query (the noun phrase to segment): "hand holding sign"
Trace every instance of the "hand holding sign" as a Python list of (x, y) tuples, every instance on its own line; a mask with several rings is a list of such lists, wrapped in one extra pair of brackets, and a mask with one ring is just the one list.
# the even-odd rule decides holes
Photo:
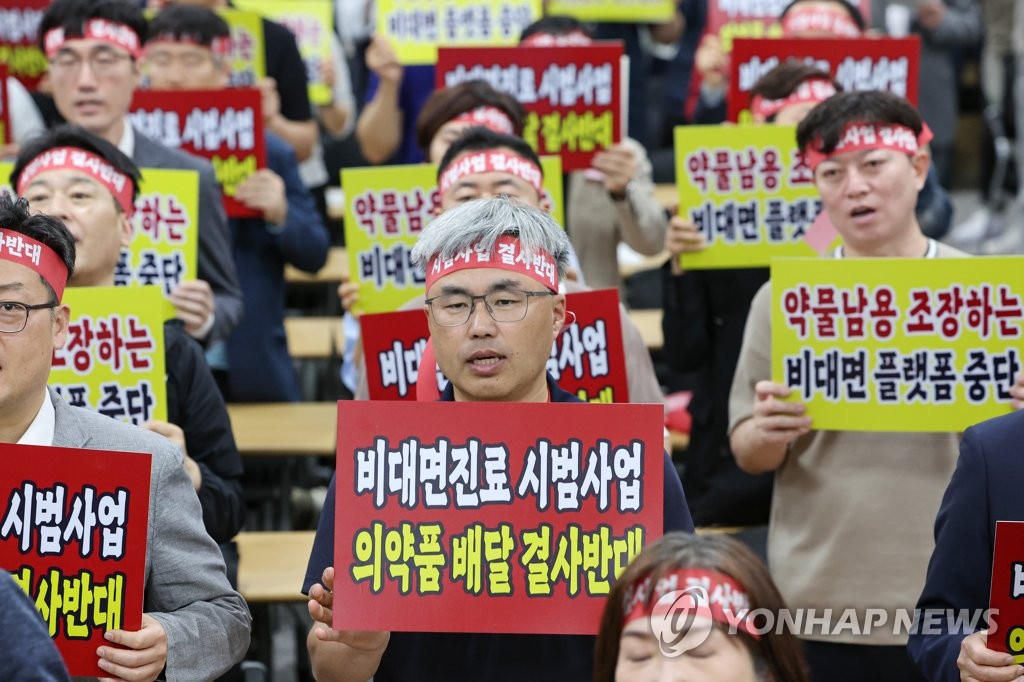
[(308, 646), (312, 652), (322, 643), (326, 646), (342, 645), (347, 648), (352, 657), (345, 657), (346, 669), (356, 678), (355, 668), (361, 668), (364, 661), (367, 667), (361, 678), (370, 678), (376, 671), (391, 634), (386, 631), (341, 631), (333, 629), (333, 611), (334, 567), (326, 567), (322, 576), (322, 584), (314, 584), (309, 592), (308, 610), (315, 623), (310, 631)]
[(619, 142), (606, 150), (595, 153), (591, 163), (592, 167), (604, 174), (604, 183), (607, 190), (612, 196), (621, 196), (625, 194), (628, 184), (634, 180), (639, 169), (636, 152), (626, 144)]
[(782, 463), (789, 445), (799, 437), (809, 432), (812, 420), (805, 416), (806, 406), (800, 402), (782, 400), (790, 395), (791, 389), (782, 384), (762, 379), (755, 384), (756, 397), (752, 417), (740, 423), (733, 432), (730, 442), (740, 468), (749, 473), (761, 473), (778, 468)]
[(695, 66), (702, 79), (702, 84), (712, 88), (720, 89), (724, 87), (727, 75), (729, 63), (728, 58), (721, 46), (721, 42), (718, 36), (708, 33), (702, 40), (695, 54)]
[(186, 332), (195, 338), (203, 338), (208, 333), (213, 324), (214, 306), (213, 294), (209, 284), (202, 280), (193, 280), (180, 283), (172, 292), (170, 298), (179, 318), (184, 322)]
[(236, 189), (235, 199), (248, 208), (259, 211), (267, 222), (276, 226), (282, 226), (286, 223), (288, 206), (284, 181), (272, 170), (264, 168), (257, 171), (244, 180)]
[(366, 66), (380, 78), (382, 82), (397, 86), (401, 81), (404, 71), (390, 42), (386, 37), (378, 34), (372, 38), (366, 52)]
[(987, 648), (987, 631), (980, 631), (967, 636), (961, 642), (960, 653), (956, 662), (961, 674), (961, 679), (965, 682), (1011, 682), (1019, 679), (1024, 673), (1024, 666), (1014, 664), (1014, 657), (1008, 653), (993, 651)]
[(124, 648), (118, 648), (103, 646), (98, 648), (99, 667), (116, 678), (126, 680), (151, 681), (157, 678), (166, 665), (167, 653), (167, 635), (162, 625), (155, 619), (147, 614), (142, 615), (142, 627), (139, 631), (111, 630), (104, 635), (107, 640)]
[(684, 253), (693, 253), (698, 252), (706, 248), (706, 240), (703, 233), (699, 231), (693, 221), (683, 215), (674, 215), (670, 220), (665, 240), (665, 248), (673, 256), (672, 263), (672, 273), (677, 275), (682, 274), (683, 269), (680, 260), (676, 257)]

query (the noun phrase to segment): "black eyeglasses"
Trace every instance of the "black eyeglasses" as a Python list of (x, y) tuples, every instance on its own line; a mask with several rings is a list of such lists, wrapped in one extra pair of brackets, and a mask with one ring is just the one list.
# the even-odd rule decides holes
[(469, 321), (478, 300), (483, 302), (490, 317), (497, 322), (517, 322), (524, 319), (528, 311), (529, 300), (533, 297), (554, 295), (554, 292), (548, 290), (537, 292), (509, 289), (496, 291), (483, 295), (474, 296), (467, 294), (446, 294), (428, 299), (424, 302), (430, 307), (431, 313), (436, 323), (442, 326), (451, 327), (461, 326)]
[(60, 302), (52, 301), (47, 303), (31, 305), (12, 301), (0, 301), (0, 333), (20, 333), (27, 325), (30, 311), (41, 309), (52, 309), (58, 306)]

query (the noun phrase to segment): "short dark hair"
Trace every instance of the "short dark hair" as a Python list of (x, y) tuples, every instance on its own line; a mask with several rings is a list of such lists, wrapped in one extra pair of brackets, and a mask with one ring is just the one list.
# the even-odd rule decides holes
[[(41, 243), (54, 251), (67, 268), (69, 281), (73, 273), (76, 254), (74, 238), (61, 219), (42, 213), (31, 214), (27, 200), (4, 193), (0, 193), (0, 229), (22, 234)], [(55, 292), (49, 283), (40, 275), (41, 280), (47, 289), (52, 301), (58, 300)]]
[(469, 129), (452, 144), (442, 158), (438, 165), (437, 177), (439, 178), (450, 164), (460, 155), (469, 152), (492, 150), (502, 148), (511, 149), (515, 154), (536, 164), (544, 175), (539, 158), (535, 151), (520, 137), (498, 133), (486, 128), (477, 126)]
[(839, 143), (844, 130), (850, 123), (864, 123), (874, 125), (897, 124), (911, 129), (915, 135), (920, 135), (923, 125), (922, 117), (906, 100), (891, 93), (882, 91), (852, 91), (837, 94), (815, 106), (798, 126), (796, 133), (798, 146), (802, 152), (811, 147), (826, 154), (831, 153)]
[(520, 36), (520, 43), (535, 34), (545, 34), (555, 36), (563, 35), (576, 31), (581, 32), (589, 38), (594, 38), (593, 33), (589, 28), (574, 17), (559, 15), (552, 15), (543, 17), (524, 28)]
[[(102, 158), (117, 170), (130, 178), (133, 184), (132, 198), (133, 202), (138, 196), (141, 173), (137, 165), (114, 145), (108, 141), (78, 126), (67, 124), (62, 124), (33, 138), (22, 147), (18, 154), (10, 176), (11, 187), (17, 188), (20, 177), (27, 166), (36, 158), (51, 149), (61, 147), (71, 147), (84, 150)], [(114, 198), (118, 211), (123, 210)]]
[(169, 37), (176, 41), (191, 40), (204, 47), (210, 48), (216, 38), (230, 38), (230, 28), (226, 20), (214, 11), (206, 7), (181, 4), (175, 4), (162, 8), (149, 23), (149, 40)]
[(453, 86), (435, 90), (424, 104), (416, 121), (416, 132), (417, 144), (426, 155), (437, 131), (448, 122), (460, 115), (481, 106), (492, 106), (500, 110), (510, 118), (516, 135), (522, 132), (525, 115), (523, 108), (515, 98), (494, 88), (484, 80), (471, 80)]
[(802, 3), (809, 2), (830, 2), (838, 5), (844, 9), (856, 25), (861, 32), (865, 31), (867, 26), (863, 16), (858, 6), (846, 0), (792, 0), (783, 10), (779, 17), (780, 23), (790, 11), (796, 6)]
[(141, 9), (132, 0), (54, 0), (45, 11), (39, 25), (37, 40), (39, 47), (45, 51), (45, 36), (50, 29), (63, 28), (67, 37), (82, 37), (85, 22), (91, 19), (100, 18), (127, 25), (138, 37), (141, 45), (147, 37), (147, 22)]

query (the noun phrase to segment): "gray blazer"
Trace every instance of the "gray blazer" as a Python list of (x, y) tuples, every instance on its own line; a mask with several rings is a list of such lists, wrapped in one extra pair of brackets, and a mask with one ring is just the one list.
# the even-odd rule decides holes
[(250, 642), (251, 619), (245, 600), (228, 584), (222, 553), (204, 529), (199, 501), (183, 468), (183, 458), (178, 448), (160, 436), (89, 410), (70, 406), (53, 391), (48, 389), (55, 411), (54, 446), (151, 453), (152, 461), (144, 602), (144, 611), (160, 623), (166, 632), (168, 651), (165, 673), (168, 681), (192, 682), (216, 678), (245, 656)]
[(165, 169), (197, 170), (200, 174), (199, 203), (198, 278), (207, 281), (213, 290), (215, 301), (215, 321), (208, 338), (204, 340), (207, 344), (225, 340), (240, 321), (243, 313), (243, 299), (232, 251), (232, 239), (216, 177), (209, 162), (179, 150), (169, 148), (145, 136), (136, 129), (133, 159), (138, 166)]

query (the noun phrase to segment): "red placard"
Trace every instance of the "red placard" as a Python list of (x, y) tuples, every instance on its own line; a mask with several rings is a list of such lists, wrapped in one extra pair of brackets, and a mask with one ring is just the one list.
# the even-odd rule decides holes
[[(576, 320), (554, 342), (547, 368), (561, 388), (588, 402), (627, 403), (629, 399), (617, 289), (597, 290), (566, 294), (567, 309), (576, 315)], [(389, 313), (365, 314), (360, 317), (370, 400), (416, 400), (416, 385), (420, 361), (429, 333), (426, 316), (421, 309)], [(438, 383), (442, 388), (447, 382), (438, 371)]]
[(0, 8), (0, 63), (7, 66), (9, 74), (15, 77), (30, 90), (35, 90), (48, 65), (45, 56), (38, 46), (37, 40), (39, 23), (46, 8), (51, 0), (5, 0)]
[(882, 90), (891, 92), (906, 99), (916, 107), (918, 99), (920, 46), (919, 36), (903, 38), (842, 38), (738, 39), (734, 42), (731, 60), (728, 99), (728, 120), (735, 122), (741, 120), (741, 112), (749, 107), (749, 92), (763, 76), (780, 63), (790, 58), (805, 60), (832, 74), (845, 91)]
[(593, 154), (620, 141), (626, 121), (621, 70), (623, 47), (618, 41), (577, 47), (439, 48), (435, 72), (437, 88), (449, 87), (469, 80), (481, 79), (516, 98), (528, 113), (522, 137), (541, 155), (561, 155), (564, 172), (588, 168)]
[[(781, 35), (781, 28), (778, 24), (778, 19), (792, 0), (709, 0), (705, 32), (719, 36), (722, 42), (722, 50), (729, 54), (736, 38), (757, 38), (777, 36)], [(866, 23), (870, 25), (871, 7), (871, 0), (858, 0), (856, 3)]]
[(661, 405), (588, 405), (576, 403), (388, 403), (351, 401), (339, 406), (335, 563), (335, 595), (347, 607), (334, 612), (334, 628), (348, 630), (582, 634), (595, 634), (610, 584), (644, 544), (661, 535), (663, 524), (663, 409)]
[(0, 485), (0, 566), (32, 597), (72, 676), (107, 676), (97, 665), (96, 649), (101, 645), (113, 646), (102, 637), (108, 629), (141, 629), (150, 486), (151, 454), (5, 444), (0, 447), (4, 463)]
[(0, 64), (0, 143), (8, 145), (11, 141), (10, 115), (9, 106), (9, 98), (7, 82), (8, 70), (5, 65)]
[(132, 124), (145, 135), (164, 144), (210, 160), (222, 190), (225, 209), (229, 217), (263, 217), (261, 212), (247, 208), (233, 198), (237, 186), (258, 169), (267, 167), (260, 90), (253, 88), (235, 88), (215, 91), (170, 91), (140, 90), (135, 92), (130, 113)]
[(995, 651), (1011, 653), (1018, 664), (1024, 664), (1024, 521), (997, 521), (996, 525), (990, 595), (990, 633), (987, 640), (987, 647)]

